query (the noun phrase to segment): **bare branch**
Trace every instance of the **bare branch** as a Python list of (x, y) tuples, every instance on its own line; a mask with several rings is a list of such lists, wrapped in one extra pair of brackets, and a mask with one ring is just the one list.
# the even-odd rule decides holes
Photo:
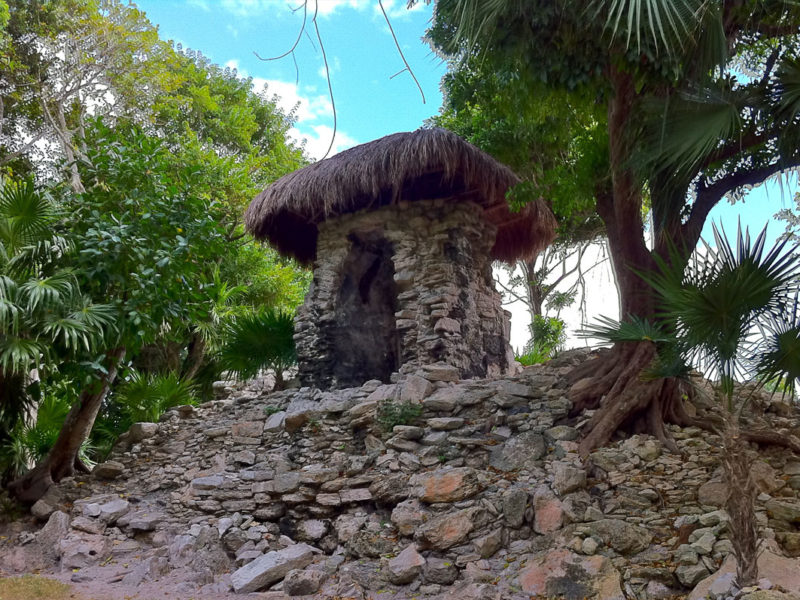
[(330, 153), (333, 147), (337, 130), (337, 115), (334, 96), (332, 89), (329, 67), (325, 50), (317, 23), (318, 1), (320, 0), (315, 0), (315, 12), (312, 20), (323, 57), (329, 94), (332, 106), (333, 118), (333, 129), (330, 144), (325, 154), (320, 160), (325, 159)]
[[(421, 94), (423, 104), (426, 104), (425, 96), (421, 86), (418, 80), (406, 59), (398, 41), (391, 23), (383, 5), (382, 0), (378, 0), (378, 3), (396, 46), (399, 54), (407, 70), (416, 84)], [(401, 71), (395, 75), (403, 72)]]
[(271, 61), (280, 59), (294, 53), (305, 30), (307, 19), (307, 0), (302, 3), (302, 7), (297, 7), (293, 12), (302, 8), (303, 10), (303, 22), (295, 41), (289, 50), (278, 56), (265, 58), (260, 56), (255, 50), (253, 53), (260, 61)]

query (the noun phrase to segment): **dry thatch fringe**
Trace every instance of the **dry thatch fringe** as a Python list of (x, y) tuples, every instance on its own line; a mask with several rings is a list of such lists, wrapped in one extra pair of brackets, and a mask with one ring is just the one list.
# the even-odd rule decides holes
[(758, 548), (759, 544), (754, 505), (755, 505), (756, 489), (751, 473), (753, 461), (746, 444), (740, 435), (740, 429), (735, 415), (727, 414), (722, 436), (723, 440), (723, 467), (728, 485), (728, 495), (725, 502), (725, 507), (731, 519), (731, 541), (737, 563), (736, 583), (739, 588), (755, 585), (758, 580)]
[(307, 264), (314, 260), (316, 249), (317, 224), (331, 217), (396, 203), (402, 199), (408, 201), (449, 197), (455, 201), (472, 200), (484, 207), (487, 220), (496, 225), (498, 232), (492, 258), (509, 262), (522, 257), (532, 257), (551, 242), (555, 234), (556, 222), (548, 206), (542, 201), (531, 203), (518, 213), (510, 213), (505, 198), (506, 190), (520, 181), (511, 170), (455, 134), (443, 129), (435, 128), (394, 134), (350, 149), (282, 177), (255, 197), (245, 215), (246, 228), (257, 238), (269, 240), (279, 251)]

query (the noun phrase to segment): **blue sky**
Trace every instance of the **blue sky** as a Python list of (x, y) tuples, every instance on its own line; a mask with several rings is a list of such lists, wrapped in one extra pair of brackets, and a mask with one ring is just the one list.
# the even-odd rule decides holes
[[(441, 102), (439, 83), (446, 67), (421, 40), (433, 9), (422, 2), (409, 12), (405, 0), (384, 0), (383, 4), (405, 55), (421, 85), (426, 99), (424, 105), (418, 88), (407, 72), (394, 76), (405, 67), (376, 0), (319, 0), (318, 24), (329, 65), (338, 121), (335, 149), (340, 150), (396, 132), (416, 129), (429, 117), (437, 113)], [(258, 59), (253, 52), (263, 57), (279, 56), (291, 48), (302, 26), (304, 11), (291, 9), (302, 3), (277, 0), (137, 0), (136, 4), (160, 30), (161, 36), (201, 52), (215, 63), (237, 68), (240, 74), (252, 77), (258, 89), (266, 82), (269, 92), (280, 95), (285, 110), (291, 110), (298, 102), (295, 138), (307, 140), (306, 147), (311, 157), (320, 158), (328, 147), (333, 129), (333, 114), (324, 71), (324, 62), (309, 11), (306, 33), (301, 38), (296, 48), (297, 71), (292, 56), (267, 62)]]
[[(406, 9), (406, 0), (384, 0), (383, 4), (405, 55), (420, 83), (426, 99), (424, 105), (419, 90), (407, 72), (393, 76), (404, 68), (377, 0), (318, 0), (319, 14), (317, 21), (329, 64), (338, 121), (334, 152), (396, 132), (417, 129), (427, 117), (437, 113), (441, 102), (439, 83), (446, 68), (421, 39), (431, 16), (432, 7), (421, 1), (410, 11)], [(323, 59), (309, 13), (307, 29), (296, 48), (297, 71), (291, 56), (268, 62), (260, 61), (253, 52), (265, 57), (281, 55), (291, 48), (302, 25), (302, 10), (292, 11), (301, 3), (281, 0), (137, 0), (137, 4), (160, 29), (161, 36), (201, 52), (215, 63), (237, 68), (240, 74), (252, 77), (257, 88), (267, 84), (269, 91), (281, 97), (281, 104), (287, 111), (296, 106), (297, 122), (292, 134), (298, 141), (304, 139), (309, 156), (320, 158), (328, 148), (333, 130), (333, 112), (324, 75)], [(752, 190), (745, 202), (732, 205), (723, 200), (711, 213), (704, 235), (710, 240), (710, 221), (721, 221), (730, 234), (734, 234), (738, 218), (756, 232), (770, 221), (770, 238), (774, 239), (784, 228), (771, 217), (780, 209), (794, 204), (790, 201), (798, 188), (797, 179), (781, 186), (775, 183)]]

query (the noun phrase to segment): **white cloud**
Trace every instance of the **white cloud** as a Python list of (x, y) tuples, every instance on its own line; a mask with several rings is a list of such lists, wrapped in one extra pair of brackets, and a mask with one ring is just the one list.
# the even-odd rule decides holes
[[(382, 0), (383, 7), (390, 20), (409, 18), (411, 13), (423, 11), (426, 5), (424, 1), (420, 0), (411, 8), (407, 8), (407, 0)], [(377, 0), (374, 0), (374, 13), (383, 17)]]
[(226, 31), (231, 34), (232, 38), (238, 38), (239, 34), (239, 30), (231, 24), (227, 24), (226, 27)]
[(193, 7), (198, 8), (206, 12), (210, 12), (210, 7), (207, 0), (188, 0), (188, 4)]
[[(261, 94), (266, 84), (266, 93), (268, 97), (277, 96), (277, 104), (286, 114), (294, 109), (295, 124), (289, 131), (290, 138), (298, 144), (304, 144), (306, 152), (310, 158), (318, 160), (324, 156), (330, 145), (333, 134), (332, 122), (333, 108), (327, 95), (319, 94), (316, 88), (309, 86), (298, 87), (295, 83), (255, 77), (253, 81), (255, 91)], [(336, 134), (330, 156), (338, 152), (361, 143), (340, 129)], [(238, 61), (232, 60), (225, 64), (233, 68), (238, 65)]]
[[(333, 57), (333, 59), (328, 61), (328, 68), (330, 75), (341, 70), (341, 60), (337, 57)], [(326, 73), (325, 64), (323, 63), (318, 69), (317, 73), (321, 78), (326, 79)]]
[[(221, 0), (222, 8), (239, 17), (252, 17), (265, 14), (277, 14), (281, 12), (285, 14), (291, 14), (291, 9), (297, 6), (303, 6), (300, 1), (290, 6), (283, 2), (272, 0)], [(377, 0), (315, 0), (308, 0), (307, 10), (309, 15), (313, 15), (316, 7), (318, 15), (322, 17), (327, 17), (342, 9), (350, 9), (358, 11), (364, 11), (372, 8), (375, 14), (381, 15), (380, 7)], [(404, 18), (412, 12), (420, 11), (425, 9), (425, 2), (421, 0), (410, 9), (406, 8), (407, 0), (383, 0), (383, 5), (388, 15), (392, 19)], [(191, 4), (208, 10), (208, 0), (189, 0)]]
[(261, 92), (264, 85), (268, 86), (266, 92), (269, 97), (278, 95), (278, 106), (288, 113), (296, 108), (295, 116), (298, 122), (304, 122), (313, 121), (320, 118), (330, 118), (333, 114), (333, 109), (330, 100), (327, 95), (318, 94), (314, 88), (310, 87), (299, 88), (295, 83), (254, 77), (253, 81), (255, 92)]
[[(323, 157), (331, 144), (331, 137), (333, 134), (333, 128), (327, 125), (315, 125), (308, 130), (302, 131), (295, 127), (290, 131), (290, 135), (296, 142), (300, 143), (305, 142), (305, 149), (307, 154), (313, 159), (319, 160)], [(358, 144), (358, 141), (342, 131), (337, 131), (334, 140), (333, 146), (328, 156), (332, 156), (341, 151), (352, 147)]]
[[(225, 67), (236, 70), (239, 77), (244, 78), (248, 78), (249, 74), (247, 70), (240, 67), (240, 63), (238, 59), (232, 59), (227, 61), (224, 65)], [(258, 91), (258, 89), (255, 90)]]

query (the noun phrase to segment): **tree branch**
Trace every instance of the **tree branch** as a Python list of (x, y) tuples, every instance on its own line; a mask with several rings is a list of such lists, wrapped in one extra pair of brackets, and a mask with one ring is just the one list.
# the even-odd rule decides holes
[(681, 240), (687, 248), (693, 248), (697, 242), (708, 215), (711, 210), (725, 195), (738, 188), (760, 184), (770, 177), (787, 170), (800, 166), (800, 157), (796, 157), (793, 161), (777, 163), (756, 169), (745, 171), (734, 172), (707, 186), (703, 184), (697, 192), (697, 197), (688, 220), (681, 228)]

